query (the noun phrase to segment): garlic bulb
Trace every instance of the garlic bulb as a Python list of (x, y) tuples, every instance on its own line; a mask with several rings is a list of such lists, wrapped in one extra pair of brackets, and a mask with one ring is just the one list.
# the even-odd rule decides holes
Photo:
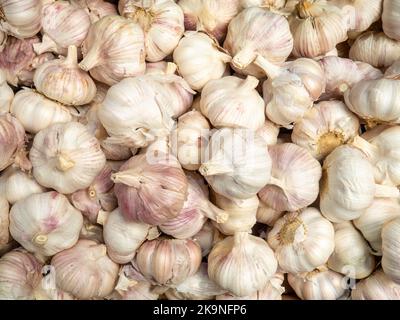
[(368, 277), (358, 282), (355, 288), (351, 293), (352, 300), (400, 300), (400, 285), (394, 282), (380, 269), (376, 271)]
[(207, 256), (216, 243), (223, 239), (223, 237), (218, 230), (212, 223), (211, 221), (206, 221), (203, 225), (201, 230), (195, 235), (191, 238), (195, 241), (200, 245), (202, 253), (202, 257), (203, 257)]
[(54, 124), (49, 127), (38, 132), (35, 136), (32, 147), (29, 155), (32, 162), (33, 170), (33, 175), (39, 184), (45, 187), (52, 188), (61, 193), (69, 194), (81, 189), (89, 187), (104, 166), (106, 161), (105, 157), (96, 138), (89, 133), (82, 124), (74, 122), (70, 122), (63, 124)]
[(5, 245), (9, 243), (10, 239), (9, 228), (9, 204), (5, 197), (1, 196), (0, 197), (0, 249), (2, 249)]
[(383, 1), (382, 24), (383, 30), (387, 36), (391, 38), (400, 41), (400, 26), (399, 22), (400, 18), (400, 1), (396, 0), (385, 0)]
[(113, 15), (117, 15), (117, 9), (115, 4), (101, 0), (71, 0), (71, 3), (78, 6), (82, 8), (86, 11), (89, 16), (90, 20), (92, 24), (96, 22), (102, 18), (106, 16)]
[(323, 174), (321, 182), (320, 199), (320, 208), (323, 215), (332, 222), (341, 222), (356, 219), (361, 216), (364, 212), (372, 203), (375, 197), (399, 197), (399, 192), (396, 187), (386, 186), (375, 184), (373, 167), (369, 162), (365, 155), (359, 150), (348, 145), (344, 145), (338, 147), (327, 156), (323, 164)]
[(265, 187), (261, 189), (258, 195), (262, 201), (273, 209), (280, 211), (295, 211), (305, 207), (313, 203), (317, 198), (319, 190), (319, 181), (321, 177), (321, 165), (307, 150), (292, 143), (285, 143), (274, 145), (269, 147), (269, 151), (272, 161), (272, 165), (271, 178)]
[(154, 0), (147, 2), (132, 0), (122, 0), (118, 2), (118, 8), (121, 15), (131, 20), (140, 25), (144, 32), (145, 36), (145, 40), (146, 60), (153, 62), (160, 61), (173, 52), (184, 32), (184, 15), (180, 6), (171, 0)]
[(382, 237), (382, 260), (381, 262), (383, 270), (388, 277), (396, 283), (400, 283), (400, 271), (398, 262), (400, 253), (398, 235), (400, 227), (400, 218), (396, 217), (395, 219), (389, 221), (383, 226), (381, 235)]
[(84, 9), (81, 8), (72, 4), (68, 1), (59, 0), (44, 6), (42, 13), (42, 42), (34, 45), (35, 52), (39, 54), (46, 52), (52, 52), (61, 53), (60, 48), (65, 50), (72, 45), (79, 47), (87, 36), (91, 23), (89, 16)]
[(134, 156), (130, 159), (121, 167), (119, 172), (113, 174), (112, 179), (115, 184), (114, 188), (120, 209), (125, 217), (130, 220), (139, 221), (152, 225), (158, 225), (164, 223), (177, 216), (180, 212), (186, 199), (188, 184), (185, 174), (176, 158), (169, 154), (161, 153), (157, 159), (149, 158), (144, 154)]
[(79, 240), (76, 245), (57, 254), (51, 259), (51, 265), (55, 268), (56, 282), (57, 287), (62, 290), (71, 294), (79, 299), (101, 298), (110, 294), (114, 288), (118, 277), (119, 266), (108, 257), (106, 251), (106, 246), (89, 240)]
[(2, 21), (0, 23), (0, 28), (1, 30), (18, 38), (28, 38), (33, 36), (39, 32), (41, 28), (41, 18), (42, 4), (41, 0), (21, 0), (17, 1), (9, 0), (2, 0), (0, 3), (0, 9), (2, 17)]
[(229, 24), (227, 36), (224, 45), (233, 58), (231, 64), (235, 71), (260, 78), (264, 77), (264, 72), (258, 65), (259, 57), (275, 65), (281, 65), (291, 53), (293, 46), (293, 38), (287, 20), (282, 16), (257, 7), (250, 7), (239, 13)]
[(14, 98), (14, 93), (12, 89), (8, 86), (6, 77), (6, 73), (2, 70), (0, 68), (0, 115), (8, 113), (10, 111), (10, 107), (12, 102)]
[(217, 206), (227, 212), (228, 216), (227, 220), (223, 223), (219, 224), (213, 223), (223, 234), (228, 235), (234, 235), (235, 232), (251, 232), (252, 227), (256, 224), (256, 215), (259, 204), (259, 200), (257, 196), (252, 197), (247, 199), (229, 199), (221, 195), (215, 194), (214, 196), (215, 200), (214, 201)]
[(73, 296), (57, 288), (56, 284), (56, 280), (55, 271), (53, 267), (49, 265), (45, 265), (42, 269), (42, 276), (41, 283), (36, 287), (35, 292), (35, 299), (38, 300), (76, 300)]
[(387, 222), (391, 220), (400, 216), (400, 204), (398, 200), (394, 198), (376, 198), (373, 202), (358, 219), (352, 220), (355, 226), (362, 234), (374, 251), (373, 253), (377, 255), (382, 255), (382, 241), (381, 234), (383, 225)]
[(217, 1), (211, 0), (179, 0), (178, 4), (182, 9), (184, 13), (185, 30), (201, 30), (206, 32), (217, 39), (218, 41), (222, 41), (226, 34), (228, 25), (232, 19), (240, 12), (240, 0), (221, 0)]
[(184, 240), (161, 238), (144, 242), (139, 249), (136, 256), (136, 262), (140, 272), (150, 281), (160, 285), (178, 285), (197, 272), (200, 266), (201, 260), (201, 250), (198, 244), (192, 240), (188, 239)]
[(0, 300), (33, 300), (35, 297), (35, 289), (40, 283), (42, 277), (41, 273), (42, 265), (34, 256), (22, 249), (17, 249), (3, 255), (0, 259)]
[(189, 32), (191, 31), (185, 33), (173, 53), (173, 57), (174, 61), (177, 65), (179, 72), (188, 83), (192, 89), (200, 91), (210, 80), (220, 79), (224, 74), (227, 68), (227, 63), (231, 62), (231, 58), (229, 54), (226, 53), (224, 49), (219, 46), (215, 39), (202, 32)]
[(46, 191), (46, 189), (40, 185), (28, 174), (20, 170), (15, 170), (7, 179), (5, 185), (4, 195), (9, 203), (12, 204), (29, 196), (33, 194), (41, 193)]
[(271, 208), (271, 207), (260, 200), (259, 202), (259, 206), (257, 210), (256, 217), (257, 222), (261, 223), (266, 224), (269, 226), (273, 226), (278, 219), (284, 214), (284, 212)]
[(330, 3), (319, 0), (301, 0), (297, 6), (295, 12), (289, 17), (289, 21), (294, 40), (293, 54), (297, 57), (309, 57), (311, 58), (321, 56), (334, 49), (337, 44), (346, 40), (347, 36), (348, 26), (347, 17), (341, 9)]
[(320, 160), (324, 158), (338, 146), (346, 143), (357, 135), (360, 129), (359, 119), (354, 114), (350, 112), (344, 103), (340, 101), (330, 100), (332, 101), (323, 101), (316, 104), (307, 112), (301, 120), (294, 125), (291, 137), (292, 141), (298, 145), (308, 150), (316, 159)]
[(26, 131), (32, 133), (36, 133), (43, 129), (44, 129), (55, 123), (63, 123), (72, 121), (72, 116), (70, 111), (67, 107), (56, 101), (51, 100), (37, 91), (28, 88), (24, 88), (17, 92), (11, 104), (10, 111), (21, 123)]
[(237, 296), (249, 296), (264, 288), (275, 273), (277, 269), (277, 262), (275, 258), (274, 253), (268, 245), (263, 239), (253, 236), (245, 232), (237, 232), (234, 236), (230, 236), (219, 242), (212, 249), (208, 257), (208, 273), (210, 278), (217, 283), (220, 287), (229, 291)]
[(400, 42), (389, 38), (382, 32), (372, 32), (366, 32), (359, 36), (353, 44), (350, 49), (349, 54), (350, 59), (365, 62), (377, 68), (388, 67), (393, 64), (396, 60), (400, 58)]
[(262, 127), (265, 122), (264, 104), (263, 100), (256, 90), (259, 82), (255, 77), (249, 76), (243, 80), (234, 76), (228, 76), (217, 80), (210, 80), (205, 86), (202, 91), (200, 103), (200, 107), (202, 114), (206, 116), (214, 127), (218, 128), (222, 127), (241, 128), (256, 130)]
[(254, 131), (243, 129), (236, 129), (224, 128), (215, 132), (212, 136), (205, 153), (211, 156), (202, 163), (199, 169), (200, 173), (204, 176), (215, 192), (229, 198), (247, 199), (257, 194), (266, 184), (270, 180), (271, 164), (271, 160), (264, 142)]
[(306, 272), (297, 274), (288, 273), (288, 281), (290, 285), (295, 291), (297, 295), (303, 300), (336, 300), (345, 294), (348, 290), (345, 277), (344, 276), (329, 269), (325, 266), (320, 266), (310, 272)]
[(89, 75), (78, 67), (77, 60), (77, 48), (74, 46), (68, 46), (68, 56), (64, 59), (57, 59), (45, 63), (38, 67), (35, 73), (33, 80), (37, 90), (45, 95), (49, 98), (68, 105), (83, 105), (92, 101), (96, 93), (96, 85)]
[(329, 257), (334, 249), (334, 229), (332, 224), (322, 216), (318, 209), (310, 207), (298, 212), (294, 212), (288, 213), (276, 221), (272, 229), (267, 236), (268, 243), (274, 251), (280, 267), (285, 271), (291, 273), (308, 272), (327, 262)]
[(263, 139), (267, 145), (272, 145), (277, 144), (278, 136), (280, 131), (279, 126), (275, 125), (272, 121), (266, 120), (263, 126), (259, 128), (256, 132)]
[(82, 45), (82, 51), (84, 58), (78, 65), (85, 71), (90, 71), (90, 75), (95, 79), (111, 86), (115, 84), (124, 78), (139, 75), (144, 73), (146, 67), (145, 62), (144, 33), (140, 26), (132, 21), (116, 15), (113, 15), (104, 17), (92, 25), (87, 36)]

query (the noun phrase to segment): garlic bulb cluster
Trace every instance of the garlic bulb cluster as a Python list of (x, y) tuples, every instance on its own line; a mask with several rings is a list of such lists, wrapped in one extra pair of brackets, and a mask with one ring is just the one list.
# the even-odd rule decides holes
[(6, 73), (2, 70), (0, 70), (0, 115), (8, 113), (10, 111), (10, 107), (14, 97), (14, 93), (7, 83)]
[(285, 271), (292, 273), (309, 272), (318, 267), (326, 263), (334, 248), (334, 229), (332, 224), (322, 216), (318, 209), (309, 207), (299, 212), (292, 212), (285, 215), (277, 221), (267, 236), (268, 243), (274, 251), (280, 267)]
[(204, 176), (214, 191), (226, 197), (231, 198), (246, 199), (255, 195), (267, 184), (270, 179), (271, 167), (271, 160), (264, 142), (260, 136), (256, 135), (254, 131), (245, 129), (236, 129), (224, 128), (217, 131), (213, 134), (207, 147), (206, 152), (209, 156), (202, 164), (199, 169), (200, 173)]
[[(274, 253), (268, 245), (263, 239), (250, 235), (245, 232), (237, 232), (234, 236), (230, 236), (219, 242), (214, 246), (209, 255), (208, 260), (208, 273), (210, 278), (214, 281), (222, 288), (227, 290), (237, 296), (249, 296), (264, 288), (275, 273), (277, 268), (277, 262)], [(238, 273), (243, 276), (237, 277)]]
[(102, 18), (106, 16), (113, 15), (117, 15), (117, 10), (116, 5), (112, 4), (114, 3), (107, 2), (104, 0), (70, 0), (73, 4), (78, 6), (85, 10), (89, 17), (92, 24), (96, 22)]
[(269, 147), (269, 153), (272, 160), (272, 164), (271, 177), (266, 186), (259, 191), (258, 195), (262, 201), (273, 209), (280, 211), (295, 211), (305, 207), (311, 204), (317, 199), (319, 190), (319, 181), (321, 177), (321, 166), (317, 160), (305, 149), (292, 143), (284, 143), (275, 145)]
[(390, 1), (383, 1), (382, 24), (383, 30), (387, 36), (391, 38), (400, 41), (400, 32), (399, 30), (400, 26), (399, 22), (400, 18), (399, 10), (400, 12), (400, 1), (396, 0)]
[(0, 249), (4, 246), (9, 243), (10, 239), (9, 228), (9, 222), (10, 224), (9, 217), (9, 204), (5, 197), (1, 196), (0, 197)]
[(76, 245), (69, 249), (63, 251), (57, 254), (52, 258), (51, 263), (55, 270), (56, 282), (57, 287), (66, 292), (71, 294), (79, 299), (102, 298), (110, 294), (114, 289), (118, 276), (119, 266), (110, 259), (107, 255), (106, 246), (89, 240), (79, 240)]
[(33, 167), (33, 175), (39, 184), (45, 187), (52, 188), (61, 193), (69, 194), (81, 189), (89, 187), (95, 178), (104, 166), (106, 161), (104, 154), (101, 150), (98, 140), (88, 132), (82, 124), (75, 122), (69, 122), (64, 124), (58, 123), (51, 126), (38, 132), (35, 136), (29, 156)]
[(396, 283), (400, 283), (400, 270), (398, 264), (400, 252), (399, 248), (399, 244), (398, 235), (400, 228), (400, 218), (396, 217), (395, 219), (389, 221), (383, 226), (381, 235), (382, 237), (382, 260), (381, 262), (383, 270), (388, 277)]

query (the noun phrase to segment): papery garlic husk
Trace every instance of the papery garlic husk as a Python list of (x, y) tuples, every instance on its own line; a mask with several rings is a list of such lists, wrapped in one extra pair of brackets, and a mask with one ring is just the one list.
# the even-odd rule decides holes
[(9, 217), (9, 211), (10, 207), (8, 202), (4, 196), (0, 196), (0, 249), (2, 249), (5, 245), (9, 243), (11, 239), (9, 231), (9, 222), (10, 224)]
[(201, 94), (200, 107), (202, 114), (206, 116), (214, 127), (219, 128), (223, 127), (238, 128), (244, 128), (256, 130), (262, 127), (265, 122), (264, 103), (262, 98), (256, 90), (259, 82), (255, 77), (249, 76), (243, 80), (234, 76), (228, 76), (217, 80), (210, 80), (203, 89)]
[(320, 160), (324, 158), (338, 146), (346, 143), (357, 135), (358, 135), (360, 128), (359, 120), (354, 114), (350, 112), (344, 103), (340, 101), (331, 100), (329, 101), (323, 101), (316, 104), (307, 112), (301, 120), (294, 125), (291, 138), (294, 143), (308, 150), (316, 159)]
[(26, 131), (34, 134), (46, 128), (55, 123), (63, 123), (72, 121), (72, 116), (70, 110), (62, 104), (56, 101), (51, 100), (42, 94), (32, 89), (24, 88), (17, 92), (11, 104), (10, 111), (21, 123)]
[(74, 46), (69, 46), (68, 50), (68, 54), (66, 58), (58, 59), (44, 63), (37, 68), (34, 77), (34, 83), (38, 91), (44, 94), (49, 98), (67, 105), (83, 105), (92, 101), (96, 93), (96, 85), (89, 75), (78, 67), (77, 60), (77, 48)]
[(209, 219), (208, 221), (206, 221), (201, 230), (195, 235), (191, 238), (195, 241), (200, 245), (203, 257), (207, 256), (214, 246), (214, 245), (220, 241), (224, 238), (218, 230), (212, 223)]
[(79, 240), (75, 246), (59, 253), (54, 256), (51, 261), (51, 265), (55, 268), (56, 282), (57, 287), (64, 291), (69, 293), (79, 299), (102, 298), (110, 294), (114, 288), (118, 277), (119, 268), (118, 264), (114, 263), (107, 255), (107, 250), (105, 245), (89, 240)]
[[(249, 296), (264, 288), (275, 273), (277, 269), (277, 261), (272, 250), (266, 242), (262, 239), (244, 232), (237, 232), (234, 236), (230, 236), (219, 242), (212, 249), (208, 257), (208, 273), (210, 278), (214, 281), (222, 288), (227, 290), (237, 296)], [(239, 273), (242, 276), (238, 277)]]
[(60, 53), (59, 48), (66, 49), (72, 45), (79, 47), (87, 36), (91, 23), (89, 16), (85, 10), (67, 1), (60, 0), (44, 6), (42, 13), (41, 24), (42, 22), (42, 32), (43, 38), (41, 44), (34, 44), (34, 48), (36, 53), (40, 54), (44, 52), (53, 52)]
[(252, 130), (224, 128), (215, 132), (212, 136), (206, 150), (206, 154), (210, 157), (204, 160), (199, 169), (200, 173), (204, 176), (214, 191), (226, 197), (231, 198), (245, 199), (250, 198), (255, 195), (265, 186), (270, 179), (271, 165), (271, 159), (263, 139)]
[(96, 242), (99, 243), (104, 243), (103, 232), (103, 228), (99, 224), (90, 222), (87, 218), (84, 217), (83, 221), (83, 225), (80, 232), (79, 239), (91, 240)]
[(214, 221), (218, 224), (225, 224), (228, 220), (228, 213), (212, 204), (209, 200), (209, 195), (207, 185), (206, 185), (202, 176), (194, 173), (187, 173), (188, 188), (187, 192), (187, 196), (182, 209), (176, 217), (169, 220), (159, 226), (160, 230), (164, 233), (172, 236), (178, 239), (184, 239), (193, 237), (199, 232), (208, 218)]
[(57, 253), (73, 246), (78, 240), (83, 221), (82, 214), (70, 204), (65, 196), (54, 191), (45, 193), (33, 194), (15, 203), (10, 210), (10, 232), (13, 238), (21, 244), (24, 248), (40, 257), (45, 256), (52, 256)]
[(400, 58), (400, 42), (392, 39), (388, 37), (382, 32), (377, 32), (369, 31), (371, 32), (366, 32), (359, 36), (356, 40), (352, 45), (349, 52), (349, 59), (365, 62), (377, 68), (388, 67), (393, 64), (396, 60)]
[(271, 207), (260, 200), (259, 202), (259, 206), (257, 210), (256, 217), (257, 222), (268, 225), (269, 226), (273, 226), (278, 219), (284, 214), (284, 212), (271, 208)]
[(372, 274), (368, 277), (358, 282), (354, 288), (351, 293), (352, 300), (400, 300), (400, 285), (394, 282), (380, 269), (378, 269)]
[(2, 0), (0, 4), (0, 9), (2, 20), (0, 23), (0, 29), (8, 34), (21, 39), (32, 37), (40, 31), (41, 27), (41, 22), (42, 0), (21, 0), (17, 1), (9, 0)]
[(113, 210), (117, 207), (117, 200), (114, 194), (113, 189), (114, 184), (110, 177), (114, 171), (108, 162), (93, 181), (88, 188), (74, 192), (71, 196), (71, 203), (86, 217), (93, 223), (97, 222), (97, 216), (101, 210), (109, 212)]
[(40, 284), (42, 277), (41, 270), (43, 265), (31, 254), (22, 249), (17, 249), (4, 254), (0, 259), (0, 300), (33, 300), (35, 297), (35, 288)]
[(12, 89), (8, 86), (6, 77), (6, 73), (2, 70), (0, 68), (0, 115), (8, 113), (10, 111), (10, 107), (12, 102), (14, 98), (14, 93)]
[(247, 232), (251, 233), (252, 228), (256, 222), (256, 217), (257, 211), (259, 204), (259, 200), (256, 195), (250, 198), (246, 199), (230, 199), (216, 193), (214, 193), (214, 202), (218, 207), (222, 209), (226, 212), (228, 216), (227, 220), (223, 223), (214, 223), (218, 230), (220, 230), (223, 234), (228, 235), (233, 235), (237, 232)]
[(383, 30), (387, 36), (393, 39), (400, 41), (400, 22), (399, 24), (400, 18), (400, 1), (396, 0), (385, 0), (383, 1), (382, 24)]
[(400, 218), (396, 217), (395, 219), (391, 220), (384, 224), (381, 235), (382, 237), (382, 258), (381, 262), (383, 270), (388, 277), (392, 280), (398, 284), (400, 284), (400, 274), (399, 261), (400, 249), (398, 236), (400, 228)]
[(387, 198), (399, 196), (399, 190), (395, 187), (376, 184), (374, 178), (374, 170), (367, 158), (359, 149), (347, 145), (343, 145), (338, 147), (325, 158), (323, 165), (323, 175), (321, 180), (320, 195), (320, 208), (323, 215), (331, 221), (336, 223), (355, 219), (359, 218), (372, 203), (375, 197), (380, 197)]
[(117, 83), (124, 78), (136, 76), (144, 73), (146, 67), (145, 60), (144, 33), (140, 26), (132, 21), (116, 15), (104, 17), (92, 25), (87, 36), (82, 45), (82, 51), (84, 58), (78, 65), (85, 71), (90, 71), (90, 75), (95, 79), (111, 86)]
[(226, 53), (224, 49), (219, 46), (215, 39), (213, 39), (203, 32), (189, 32), (191, 31), (185, 33), (183, 37), (174, 51), (173, 56), (174, 61), (177, 65), (180, 74), (188, 83), (192, 89), (200, 91), (210, 80), (220, 79), (224, 74), (227, 68), (227, 63), (231, 62), (232, 58)]
[(293, 38), (287, 20), (282, 16), (261, 8), (255, 7), (251, 7), (244, 10), (235, 17), (229, 25), (226, 39), (224, 43), (224, 48), (227, 49), (233, 58), (231, 64), (235, 71), (243, 74), (250, 75), (260, 78), (264, 77), (265, 73), (258, 65), (259, 56), (275, 65), (282, 65), (291, 52), (293, 47)]
[(112, 3), (104, 1), (105, 0), (71, 0), (71, 3), (80, 7), (86, 11), (89, 16), (90, 20), (92, 24), (96, 22), (102, 18), (106, 16), (112, 15), (116, 15), (118, 14), (116, 5)]
[(309, 57), (311, 58), (320, 56), (334, 49), (337, 44), (346, 40), (347, 36), (348, 26), (347, 15), (341, 10), (333, 4), (322, 1), (301, 0), (298, 4), (294, 13), (289, 18), (290, 27), (294, 40), (293, 55), (297, 57)]
[(278, 136), (280, 131), (279, 126), (268, 120), (266, 120), (263, 126), (259, 128), (256, 132), (263, 139), (267, 145), (272, 145), (277, 144)]
[(150, 226), (146, 224), (133, 221), (126, 220), (120, 210), (118, 208), (109, 213), (102, 213), (98, 217), (98, 222), (103, 224), (103, 231), (104, 241), (107, 247), (107, 252), (110, 258), (115, 262), (119, 264), (125, 264), (132, 260), (135, 255), (136, 251), (146, 239), (149, 232)]
[(5, 186), (4, 195), (9, 203), (12, 204), (29, 196), (33, 194), (41, 193), (46, 191), (46, 189), (37, 183), (37, 182), (32, 176), (27, 173), (20, 170), (16, 170), (6, 179)]
[(39, 184), (45, 187), (52, 188), (61, 193), (69, 194), (81, 189), (88, 188), (95, 178), (100, 173), (106, 162), (104, 154), (101, 150), (98, 140), (88, 132), (82, 124), (75, 122), (64, 123), (54, 124), (49, 127), (38, 132), (34, 138), (32, 147), (29, 155), (32, 162), (33, 170), (33, 175)]
[(321, 166), (317, 160), (307, 150), (292, 143), (285, 143), (274, 145), (269, 147), (269, 151), (272, 161), (271, 177), (265, 187), (261, 189), (258, 195), (262, 201), (273, 209), (280, 211), (295, 211), (305, 207), (311, 204), (317, 199), (319, 190), (319, 181), (321, 177)]
[(303, 300), (336, 300), (345, 294), (349, 290), (345, 277), (341, 274), (328, 269), (326, 266), (321, 266), (309, 272), (307, 272), (296, 274), (288, 273), (288, 281), (290, 285), (295, 291), (297, 295)]
[(152, 225), (159, 225), (177, 216), (180, 212), (186, 199), (188, 184), (185, 174), (176, 158), (170, 154), (160, 153), (156, 159), (145, 154), (138, 155), (131, 158), (122, 166), (118, 172), (112, 175), (112, 179), (115, 184), (114, 188), (120, 209), (126, 218), (130, 220), (143, 222)]
[(334, 229), (332, 224), (322, 216), (319, 210), (315, 208), (310, 207), (300, 211), (288, 213), (276, 221), (272, 229), (267, 236), (268, 243), (274, 251), (278, 261), (279, 265), (284, 271), (293, 273), (308, 272), (327, 262), (329, 257), (334, 249)]
[(222, 41), (226, 35), (228, 25), (233, 18), (240, 12), (240, 0), (221, 0), (217, 1), (209, 0), (179, 0), (178, 4), (182, 9), (184, 13), (184, 18), (185, 30), (201, 30), (206, 32), (214, 37), (219, 41)]
[(136, 262), (140, 272), (150, 281), (160, 285), (174, 286), (180, 284), (188, 278), (196, 273), (200, 266), (201, 260), (201, 250), (199, 245), (191, 239), (182, 240), (174, 239), (168, 239), (163, 237), (153, 240), (144, 242), (136, 253)]
[(225, 293), (226, 291), (218, 286), (215, 282), (210, 279), (208, 275), (207, 263), (202, 263), (199, 268), (197, 272), (193, 275), (189, 277), (184, 281), (173, 288), (168, 289), (165, 293), (166, 297), (170, 300), (212, 300), (218, 295)]

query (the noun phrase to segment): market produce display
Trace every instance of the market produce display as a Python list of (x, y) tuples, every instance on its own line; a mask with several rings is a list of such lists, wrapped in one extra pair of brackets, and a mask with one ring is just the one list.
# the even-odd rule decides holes
[(400, 0), (18, 0), (0, 0), (0, 299), (53, 300), (400, 300), (400, 69)]

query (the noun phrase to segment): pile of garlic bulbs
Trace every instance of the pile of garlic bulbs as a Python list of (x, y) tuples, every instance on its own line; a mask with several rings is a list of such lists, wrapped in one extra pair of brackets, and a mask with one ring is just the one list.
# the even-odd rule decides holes
[(275, 300), (400, 299), (400, 67), (400, 0), (0, 0), (0, 299), (104, 300)]

